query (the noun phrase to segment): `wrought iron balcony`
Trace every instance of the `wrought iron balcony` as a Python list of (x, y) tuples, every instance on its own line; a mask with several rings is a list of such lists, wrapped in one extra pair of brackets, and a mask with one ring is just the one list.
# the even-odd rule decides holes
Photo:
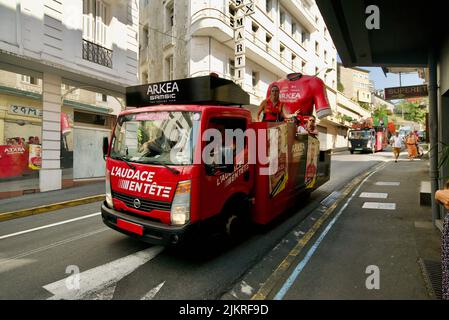
[(112, 68), (112, 51), (99, 45), (83, 39), (83, 59), (102, 65), (107, 67)]

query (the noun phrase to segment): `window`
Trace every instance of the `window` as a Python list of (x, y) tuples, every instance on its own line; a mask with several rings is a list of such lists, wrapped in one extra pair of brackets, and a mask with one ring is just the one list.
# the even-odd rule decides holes
[(282, 45), (280, 45), (280, 57), (283, 58), (284, 58), (285, 51), (285, 47)]
[(105, 47), (109, 47), (108, 38), (108, 29), (110, 17), (110, 7), (106, 3), (101, 0), (83, 0), (83, 39)]
[(148, 81), (148, 74), (147, 72), (143, 72), (141, 78), (141, 82), (143, 83), (147, 83)]
[(271, 47), (271, 44), (272, 36), (268, 34), (266, 34), (266, 47), (268, 51)]
[(252, 73), (252, 85), (255, 90), (258, 86), (259, 80), (259, 73), (254, 71)]
[(257, 24), (253, 22), (252, 25), (252, 31), (255, 35), (258, 31), (259, 29), (259, 26)]
[(281, 28), (285, 28), (285, 19), (286, 21), (285, 13), (284, 11), (280, 11), (280, 26)]
[(294, 54), (292, 54), (292, 65), (293, 69), (295, 68), (297, 61), (297, 56)]
[(166, 19), (165, 28), (167, 32), (172, 34), (173, 33), (174, 21), (174, 5), (172, 1), (171, 3), (167, 4), (166, 7), (165, 11), (166, 15)]
[(297, 28), (297, 24), (294, 22), (292, 22), (292, 32), (291, 32), (293, 37), (296, 38)]
[(304, 61), (302, 61), (301, 66), (303, 73), (305, 70), (306, 66), (306, 62)]
[(319, 70), (318, 67), (315, 67), (315, 75), (318, 75)]
[(270, 15), (271, 15), (272, 6), (273, 4), (272, 5), (272, 0), (266, 0), (266, 13)]
[(328, 56), (327, 57), (327, 52), (328, 51), (324, 50), (324, 61), (327, 62)]
[(21, 75), (21, 81), (25, 83), (34, 85), (38, 85), (38, 79), (36, 77), (25, 75)]
[(319, 54), (320, 49), (318, 41), (315, 41), (315, 52), (318, 56)]
[(309, 40), (310, 35), (306, 32), (302, 32), (301, 34), (301, 38), (302, 44), (303, 46), (307, 46), (307, 44)]
[(235, 77), (235, 61), (231, 59), (229, 61), (229, 74), (231, 77)]
[(172, 80), (174, 79), (173, 68), (173, 55), (169, 55), (165, 60), (165, 62), (166, 68), (165, 66), (166, 74), (166, 78), (168, 82), (168, 80)]
[(96, 100), (99, 102), (107, 102), (107, 95), (105, 94), (100, 93), (96, 93)]
[(148, 45), (149, 36), (148, 25), (146, 25), (143, 27), (142, 40), (143, 49), (147, 47)]

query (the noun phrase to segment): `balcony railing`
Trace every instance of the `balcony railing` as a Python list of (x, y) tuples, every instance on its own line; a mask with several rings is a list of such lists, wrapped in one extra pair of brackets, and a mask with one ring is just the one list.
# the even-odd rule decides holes
[(112, 51), (99, 45), (83, 39), (83, 59), (111, 68), (112, 68)]

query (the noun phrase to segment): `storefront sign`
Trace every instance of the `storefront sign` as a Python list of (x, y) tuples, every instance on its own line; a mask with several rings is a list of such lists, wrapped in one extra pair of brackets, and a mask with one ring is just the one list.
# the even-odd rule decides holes
[(10, 107), (8, 113), (11, 114), (23, 116), (28, 116), (38, 118), (42, 117), (42, 110), (36, 108), (23, 106), (14, 105), (10, 105)]
[(389, 88), (385, 88), (385, 99), (388, 100), (401, 99), (417, 97), (423, 97), (428, 96), (428, 90), (427, 85), (416, 85), (416, 86), (394, 87)]

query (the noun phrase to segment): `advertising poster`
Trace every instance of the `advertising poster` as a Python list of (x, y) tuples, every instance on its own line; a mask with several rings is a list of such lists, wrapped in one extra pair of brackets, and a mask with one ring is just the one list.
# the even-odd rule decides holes
[(33, 170), (37, 170), (41, 169), (42, 162), (41, 151), (41, 145), (31, 144), (29, 146), (29, 150), (28, 167)]
[(26, 173), (28, 160), (28, 153), (25, 147), (21, 145), (4, 145), (0, 147), (0, 179), (15, 177), (19, 177)]
[(287, 142), (287, 125), (283, 123), (283, 125), (272, 128), (269, 129), (268, 136), (269, 141), (268, 146), (268, 154), (270, 162), (269, 167), (270, 172), (269, 181), (269, 187), (270, 197), (273, 198), (279, 194), (280, 192), (284, 190), (288, 180), (288, 171)]
[(307, 161), (306, 164), (306, 174), (305, 179), (306, 189), (312, 188), (315, 186), (316, 180), (317, 171), (317, 167), (319, 152), (319, 142), (318, 140), (314, 138), (309, 136), (308, 139)]

